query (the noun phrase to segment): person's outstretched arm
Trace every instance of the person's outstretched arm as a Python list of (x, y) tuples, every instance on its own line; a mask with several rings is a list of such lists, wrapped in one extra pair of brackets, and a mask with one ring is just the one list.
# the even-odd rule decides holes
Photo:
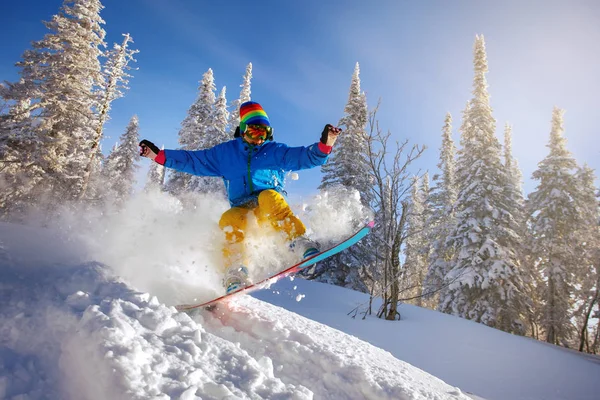
[(221, 176), (219, 164), (217, 156), (217, 152), (214, 147), (209, 149), (192, 151), (180, 150), (159, 150), (157, 146), (153, 143), (144, 139), (139, 143), (141, 156), (148, 158), (166, 167), (195, 175), (208, 176)]
[(286, 170), (298, 170), (312, 168), (325, 164), (331, 151), (333, 146), (342, 130), (327, 123), (321, 134), (321, 138), (319, 142), (307, 147), (289, 147), (284, 144), (280, 144), (277, 153), (281, 167)]

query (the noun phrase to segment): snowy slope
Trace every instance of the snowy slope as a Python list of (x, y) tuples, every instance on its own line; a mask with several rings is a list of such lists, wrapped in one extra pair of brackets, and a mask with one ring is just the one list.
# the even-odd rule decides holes
[[(398, 307), (403, 319), (399, 322), (389, 322), (370, 316), (364, 321), (360, 313), (354, 320), (346, 315), (359, 305), (362, 311), (368, 303), (368, 296), (342, 288), (297, 279), (281, 281), (270, 290), (257, 293), (256, 297), (355, 336), (389, 352), (396, 357), (426, 371), (463, 390), (491, 400), (522, 400), (537, 399), (594, 400), (600, 398), (600, 356), (587, 355), (531, 339), (513, 335), (467, 320), (405, 304)], [(376, 313), (378, 302), (373, 306)]]
[(399, 399), (468, 399), (461, 391), (367, 343), (344, 333), (250, 297), (242, 297), (224, 314), (203, 311), (191, 316), (176, 311), (148, 294), (138, 292), (116, 278), (108, 267), (98, 262), (82, 262), (81, 247), (76, 243), (64, 245), (70, 240), (56, 232), (3, 224), (0, 228), (1, 257), (0, 318), (0, 398), (35, 399), (40, 398), (91, 399), (171, 398), (192, 399), (252, 398), (287, 399), (336, 398)]
[[(228, 204), (210, 197), (200, 198), (194, 212), (181, 212), (181, 205), (164, 193), (138, 195), (118, 213), (64, 213), (60, 223), (48, 229), (0, 223), (0, 399), (196, 399), (247, 398), (294, 399), (467, 399), (466, 395), (491, 400), (590, 400), (600, 398), (600, 359), (515, 336), (468, 321), (409, 305), (401, 305), (402, 321), (390, 322), (371, 317), (351, 319), (346, 313), (369, 302), (365, 294), (299, 279), (285, 280), (266, 290), (236, 300), (225, 313), (178, 314), (171, 305), (214, 297), (220, 285), (220, 274), (212, 268), (219, 263), (221, 244), (217, 220)], [(334, 240), (350, 233), (352, 222), (362, 218), (358, 200), (344, 194), (326, 197), (294, 209), (321, 238)], [(280, 247), (272, 236), (251, 243), (261, 265), (272, 265), (271, 249)]]

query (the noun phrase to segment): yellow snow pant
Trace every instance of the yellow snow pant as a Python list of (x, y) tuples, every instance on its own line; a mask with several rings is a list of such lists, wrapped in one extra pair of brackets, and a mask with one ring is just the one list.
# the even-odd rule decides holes
[(304, 234), (306, 229), (301, 220), (293, 214), (283, 195), (274, 190), (263, 190), (258, 197), (258, 207), (251, 209), (240, 207), (233, 207), (224, 213), (219, 222), (220, 228), (224, 231), (226, 242), (223, 250), (225, 270), (231, 266), (243, 265), (248, 266), (244, 248), (244, 239), (247, 226), (248, 218), (250, 212), (254, 212), (258, 222), (262, 226), (269, 224), (277, 231), (284, 231), (289, 241)]

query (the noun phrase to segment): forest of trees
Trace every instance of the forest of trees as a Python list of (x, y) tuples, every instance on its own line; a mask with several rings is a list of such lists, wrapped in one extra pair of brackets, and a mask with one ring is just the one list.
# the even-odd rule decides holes
[[(594, 172), (588, 165), (578, 165), (566, 146), (563, 109), (549, 110), (548, 152), (531, 177), (538, 185), (528, 196), (522, 191), (522, 175), (512, 152), (512, 127), (506, 122), (501, 144), (490, 104), (486, 76), (488, 68), (484, 36), (476, 36), (474, 47), (472, 98), (468, 99), (461, 117), (459, 147), (453, 140), (453, 116), (440, 116), (441, 135), (438, 167), (431, 171), (411, 171), (411, 164), (426, 151), (421, 145), (394, 141), (392, 133), (381, 129), (377, 120), (378, 104), (370, 110), (361, 84), (359, 63), (355, 65), (346, 106), (339, 124), (344, 130), (328, 163), (323, 168), (320, 190), (342, 190), (359, 194), (363, 208), (373, 210), (376, 224), (373, 233), (360, 244), (312, 269), (305, 277), (364, 291), (384, 301), (375, 314), (390, 320), (401, 319), (399, 304), (407, 302), (473, 320), (509, 332), (592, 353), (600, 352), (599, 308), (600, 210)], [(106, 157), (100, 147), (113, 102), (125, 94), (137, 51), (130, 48), (134, 40), (126, 33), (123, 41), (106, 51), (100, 0), (66, 0), (58, 14), (45, 24), (49, 33), (25, 51), (17, 65), (21, 79), (0, 84), (0, 215), (5, 221), (20, 222), (30, 209), (42, 210), (50, 219), (57, 211), (56, 204), (102, 208), (116, 213), (134, 193), (140, 134), (138, 117), (133, 115), (118, 142)], [(217, 92), (212, 68), (204, 72), (195, 100), (181, 124), (179, 139), (180, 149), (204, 149), (233, 138), (240, 104), (251, 99), (252, 64), (247, 64), (238, 98), (228, 104), (224, 87)], [(186, 203), (196, 193), (225, 194), (222, 179), (195, 177), (179, 173), (166, 174), (162, 166), (152, 165), (143, 190), (164, 190)], [(370, 305), (354, 314), (372, 312)]]

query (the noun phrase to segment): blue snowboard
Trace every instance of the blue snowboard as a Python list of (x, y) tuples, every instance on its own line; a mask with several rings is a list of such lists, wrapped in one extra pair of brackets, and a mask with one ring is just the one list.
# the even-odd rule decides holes
[(336, 245), (328, 249), (314, 255), (300, 262), (265, 279), (251, 285), (243, 287), (238, 290), (209, 301), (197, 304), (184, 304), (176, 306), (176, 309), (180, 311), (188, 311), (212, 306), (219, 302), (239, 294), (247, 294), (252, 291), (257, 290), (282, 278), (293, 275), (303, 269), (313, 265), (346, 249), (355, 244), (370, 232), (374, 225), (372, 220), (351, 236), (342, 241)]

